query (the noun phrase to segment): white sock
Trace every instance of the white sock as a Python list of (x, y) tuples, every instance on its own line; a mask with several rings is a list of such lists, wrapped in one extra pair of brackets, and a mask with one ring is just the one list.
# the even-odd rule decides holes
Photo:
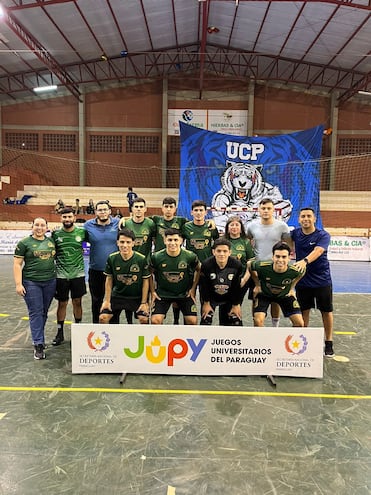
[(281, 318), (273, 318), (272, 316), (272, 327), (279, 327), (280, 319)]

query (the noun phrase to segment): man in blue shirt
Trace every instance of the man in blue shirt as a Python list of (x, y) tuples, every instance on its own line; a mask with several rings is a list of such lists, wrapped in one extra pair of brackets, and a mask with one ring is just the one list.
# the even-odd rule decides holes
[(111, 208), (107, 201), (98, 201), (95, 208), (96, 218), (86, 221), (84, 227), (87, 233), (87, 240), (90, 244), (89, 273), (89, 288), (91, 297), (92, 309), (92, 319), (93, 323), (99, 323), (99, 316), (105, 292), (105, 276), (104, 272), (108, 256), (117, 250), (117, 237), (119, 218), (113, 218), (111, 215)]
[(305, 274), (298, 283), (296, 287), (296, 293), (298, 301), (302, 311), (305, 326), (309, 326), (310, 309), (317, 307), (321, 312), (325, 335), (325, 349), (324, 353), (326, 357), (334, 357), (335, 355), (333, 348), (333, 300), (332, 281), (329, 262), (327, 256), (327, 252), (330, 241), (330, 234), (324, 230), (316, 228), (315, 223), (316, 219), (315, 212), (312, 208), (306, 207), (300, 210), (299, 217), (299, 223), (301, 227), (294, 229), (291, 233), (291, 237), (295, 244), (296, 260), (295, 266), (301, 271), (305, 271)]

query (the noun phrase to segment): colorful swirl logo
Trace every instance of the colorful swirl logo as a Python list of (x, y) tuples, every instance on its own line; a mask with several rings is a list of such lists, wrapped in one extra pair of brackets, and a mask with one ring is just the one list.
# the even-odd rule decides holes
[(89, 348), (95, 351), (100, 351), (100, 352), (105, 350), (109, 347), (110, 343), (110, 338), (108, 334), (104, 331), (96, 335), (94, 331), (90, 332), (87, 338), (87, 341)]
[(293, 335), (290, 335), (286, 338), (285, 343), (285, 348), (287, 352), (291, 354), (298, 355), (302, 354), (307, 350), (308, 342), (306, 338), (302, 333), (298, 338), (293, 338)]

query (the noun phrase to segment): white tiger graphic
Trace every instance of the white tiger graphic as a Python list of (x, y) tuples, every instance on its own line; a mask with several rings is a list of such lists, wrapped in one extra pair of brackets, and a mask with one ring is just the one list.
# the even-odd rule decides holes
[[(239, 214), (245, 226), (250, 221), (258, 216), (257, 209), (262, 198), (268, 198), (272, 200), (276, 208), (281, 208), (282, 220), (286, 221), (289, 219), (292, 209), (291, 201), (283, 199), (282, 195), (278, 187), (264, 181), (261, 171), (264, 165), (256, 165), (226, 161), (227, 167), (221, 177), (221, 184), (222, 188), (213, 196), (211, 206), (217, 209), (232, 208), (248, 208), (252, 211), (245, 211)], [(224, 231), (226, 223), (229, 217), (237, 213), (233, 211), (221, 211), (213, 210), (213, 214), (216, 225), (219, 231)]]

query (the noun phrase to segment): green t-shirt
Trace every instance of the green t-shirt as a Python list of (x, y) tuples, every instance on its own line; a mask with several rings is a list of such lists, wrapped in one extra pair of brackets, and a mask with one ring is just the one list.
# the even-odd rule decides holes
[(253, 261), (251, 264), (251, 269), (256, 271), (261, 284), (262, 293), (267, 296), (280, 298), (281, 297), (287, 296), (291, 288), (292, 283), (300, 274), (300, 272), (290, 264), (288, 268), (285, 272), (279, 273), (273, 270), (273, 261)]
[(51, 238), (46, 237), (42, 240), (35, 239), (31, 236), (28, 236), (18, 242), (15, 251), (15, 257), (24, 259), (24, 264), (22, 270), (22, 279), (38, 282), (36, 281), (45, 281), (53, 279), (56, 277), (55, 263), (55, 257), (56, 251), (54, 242)]
[(154, 272), (156, 283), (156, 292), (160, 298), (184, 298), (192, 286), (194, 277), (194, 273), (199, 263), (198, 259), (196, 254), (184, 249), (181, 250), (178, 256), (169, 256), (165, 249), (155, 253), (151, 257), (151, 268)]
[(113, 253), (108, 257), (104, 273), (112, 277), (113, 283), (112, 296), (130, 299), (138, 299), (142, 297), (142, 291), (143, 279), (151, 277), (147, 258), (140, 253), (134, 252), (132, 257), (127, 260), (123, 259), (119, 251)]
[(186, 242), (186, 249), (196, 253), (198, 257), (201, 262), (203, 261), (212, 255), (212, 249), (213, 241), (219, 237), (219, 233), (216, 227), (210, 227), (207, 219), (204, 225), (195, 225), (192, 221), (185, 223), (182, 230), (184, 238)]
[(145, 218), (142, 222), (138, 223), (134, 222), (130, 217), (129, 219), (125, 219), (125, 223), (122, 223), (120, 228), (127, 228), (133, 231), (135, 235), (135, 240), (134, 251), (138, 252), (142, 254), (147, 257), (150, 255), (152, 248), (152, 241), (155, 236), (156, 228), (154, 222), (149, 218)]
[(155, 215), (151, 217), (156, 226), (155, 247), (156, 252), (161, 250), (165, 248), (164, 237), (164, 231), (169, 228), (173, 228), (177, 229), (181, 231), (183, 226), (188, 220), (184, 217), (175, 216), (172, 220), (165, 220), (163, 216)]
[(83, 228), (75, 226), (72, 232), (67, 232), (62, 228), (53, 232), (52, 237), (55, 243), (56, 249), (56, 258), (57, 278), (66, 279), (72, 279), (85, 276), (85, 271), (83, 253), (83, 243), (86, 239), (87, 233)]
[(246, 270), (247, 261), (254, 257), (254, 253), (249, 239), (240, 237), (236, 239), (228, 238), (231, 244), (231, 257), (238, 259), (242, 263), (243, 269), (244, 274)]

